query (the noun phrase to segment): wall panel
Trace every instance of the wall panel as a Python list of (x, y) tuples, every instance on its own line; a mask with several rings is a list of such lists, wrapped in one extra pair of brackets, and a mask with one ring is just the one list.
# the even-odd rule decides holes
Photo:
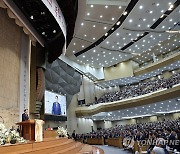
[(19, 82), (20, 62), (21, 41), (22, 29), (18, 26), (16, 25), (14, 20), (9, 18), (5, 9), (0, 9), (0, 60), (0, 111), (0, 116), (2, 116), (4, 120), (7, 127), (10, 127), (16, 123), (19, 119)]

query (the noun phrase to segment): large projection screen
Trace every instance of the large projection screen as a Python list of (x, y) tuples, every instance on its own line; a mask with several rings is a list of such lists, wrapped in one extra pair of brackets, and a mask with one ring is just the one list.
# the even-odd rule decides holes
[(66, 116), (66, 96), (62, 95), (49, 91), (46, 90), (45, 93), (45, 114), (59, 116)]

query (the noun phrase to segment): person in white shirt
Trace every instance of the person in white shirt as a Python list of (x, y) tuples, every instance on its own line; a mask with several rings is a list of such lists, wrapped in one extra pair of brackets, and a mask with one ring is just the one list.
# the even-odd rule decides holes
[(151, 153), (152, 154), (167, 154), (165, 152), (165, 148), (164, 148), (166, 144), (165, 140), (163, 138), (159, 138), (156, 142), (156, 145), (153, 149)]

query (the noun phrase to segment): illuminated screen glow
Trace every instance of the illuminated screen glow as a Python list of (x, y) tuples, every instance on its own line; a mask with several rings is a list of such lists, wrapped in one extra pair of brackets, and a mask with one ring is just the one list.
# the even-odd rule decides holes
[(48, 114), (62, 116), (66, 116), (66, 96), (58, 94), (53, 92), (47, 91), (45, 91), (45, 114)]

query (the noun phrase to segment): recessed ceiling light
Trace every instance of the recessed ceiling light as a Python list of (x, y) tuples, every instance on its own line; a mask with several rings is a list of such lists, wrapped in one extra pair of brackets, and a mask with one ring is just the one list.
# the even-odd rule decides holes
[(119, 36), (119, 33), (116, 33), (116, 36)]
[(165, 10), (161, 10), (161, 13), (165, 12), (163, 11)]
[(141, 25), (139, 24), (136, 26), (141, 27)]
[(33, 20), (35, 18), (32, 16), (29, 17)]
[(127, 15), (127, 11), (126, 10), (123, 14), (123, 15)]
[(160, 18), (163, 18), (164, 17), (164, 13), (163, 16), (162, 14)]
[(75, 51), (72, 52), (75, 53)]
[(143, 8), (142, 4), (140, 7), (139, 5), (139, 9), (142, 9)]
[(151, 14), (154, 12), (152, 10), (148, 12)]
[(91, 5), (91, 8), (95, 7), (93, 6), (95, 5)]
[(93, 25), (94, 29), (96, 26), (97, 25)]
[(93, 37), (93, 40), (95, 40), (95, 37)]
[(106, 44), (109, 44), (109, 41), (107, 41)]
[(156, 21), (155, 17), (153, 20), (154, 21)]
[(111, 19), (114, 21), (114, 18)]
[(168, 20), (171, 22), (174, 20), (170, 19)]
[(119, 10), (120, 9), (123, 7), (119, 6)]
[(116, 25), (120, 25), (120, 21), (119, 20), (116, 24)]
[(156, 6), (159, 6), (159, 3), (157, 3)]
[(162, 28), (164, 29), (165, 27), (163, 24)]
[(150, 27), (150, 25), (147, 25), (147, 27)]
[(143, 20), (144, 21), (146, 21), (145, 17)]
[(56, 30), (53, 30), (53, 33), (56, 33)]
[(94, 54), (96, 51), (97, 50), (93, 50)]
[(174, 6), (175, 5), (170, 5), (169, 9), (167, 10), (172, 10)]
[(42, 35), (45, 35), (45, 32), (42, 32)]
[(83, 58), (85, 58), (85, 55), (83, 55)]
[(104, 27), (105, 31), (107, 28), (108, 27)]
[(87, 13), (88, 17), (90, 14), (91, 13)]
[(83, 24), (85, 23), (81, 23), (81, 26), (85, 25)]
[(130, 24), (133, 20), (131, 19), (129, 20)]
[(100, 19), (101, 18), (104, 16), (100, 15)]
[(85, 33), (84, 37), (88, 36), (86, 35)]
[(82, 48), (84, 48), (84, 45), (82, 45)]

